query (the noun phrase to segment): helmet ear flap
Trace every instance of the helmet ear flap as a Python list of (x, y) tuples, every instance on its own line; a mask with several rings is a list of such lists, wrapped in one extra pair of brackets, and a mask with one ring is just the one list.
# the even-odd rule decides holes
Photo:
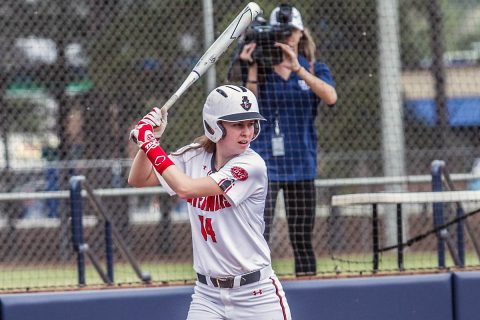
[(219, 128), (220, 128), (222, 132), (222, 136), (221, 139), (225, 137), (226, 135), (226, 130), (221, 121), (218, 121), (217, 124)]
[(211, 129), (211, 126), (207, 123), (208, 122), (204, 120), (204, 126), (207, 131), (212, 135), (214, 135), (214, 131), (212, 127)]
[(258, 136), (260, 132), (261, 128), (260, 125), (260, 121), (258, 120), (256, 120), (254, 124), (254, 135), (252, 140), (255, 140)]

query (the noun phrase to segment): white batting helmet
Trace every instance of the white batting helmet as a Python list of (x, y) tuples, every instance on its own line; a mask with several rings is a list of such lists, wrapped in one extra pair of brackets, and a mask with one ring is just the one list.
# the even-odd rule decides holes
[(258, 102), (253, 92), (242, 86), (228, 85), (223, 85), (213, 90), (208, 96), (203, 108), (203, 119), (205, 135), (213, 142), (218, 142), (226, 133), (224, 128), (220, 122), (222, 121), (231, 122), (235, 122), (247, 120), (256, 120), (253, 140), (257, 137), (260, 132), (260, 125), (259, 120), (266, 120), (259, 112)]

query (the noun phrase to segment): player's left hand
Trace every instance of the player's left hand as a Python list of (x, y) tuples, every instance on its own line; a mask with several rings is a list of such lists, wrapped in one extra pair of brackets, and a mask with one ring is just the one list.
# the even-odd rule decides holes
[(286, 44), (278, 42), (276, 42), (275, 45), (276, 47), (280, 47), (283, 51), (286, 62), (285, 66), (291, 70), (296, 71), (300, 70), (301, 66), (298, 60), (298, 57), (293, 48)]

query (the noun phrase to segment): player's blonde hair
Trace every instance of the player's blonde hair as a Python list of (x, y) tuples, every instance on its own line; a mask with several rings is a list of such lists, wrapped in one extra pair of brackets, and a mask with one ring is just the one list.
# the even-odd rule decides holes
[(184, 149), (180, 152), (175, 152), (171, 154), (177, 156), (183, 154), (191, 150), (202, 148), (207, 152), (209, 153), (213, 153), (216, 149), (216, 143), (212, 142), (206, 135), (203, 135), (196, 138), (195, 138), (193, 142), (197, 144)]
[(194, 142), (199, 144), (199, 147), (201, 147), (206, 150), (205, 151), (209, 153), (213, 153), (216, 149), (216, 143), (210, 140), (206, 135), (204, 135), (197, 137), (194, 141)]

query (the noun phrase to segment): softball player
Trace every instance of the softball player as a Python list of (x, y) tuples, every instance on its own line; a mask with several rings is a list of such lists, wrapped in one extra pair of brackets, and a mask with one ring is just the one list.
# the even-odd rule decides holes
[(225, 85), (215, 89), (208, 96), (203, 109), (204, 136), (197, 138), (195, 142), (182, 148), (168, 157), (158, 143), (167, 123), (167, 113), (156, 108), (142, 119), (131, 133), (131, 139), (137, 142), (140, 149), (133, 162), (129, 177), (129, 183), (137, 187), (157, 185), (161, 183), (171, 195), (176, 194), (187, 201), (192, 233), (194, 268), (197, 274), (197, 280), (187, 319), (291, 319), (290, 310), (282, 287), (271, 266), (270, 250), (263, 236), (265, 226), (263, 218), (268, 181), (265, 163), (259, 155), (248, 146), (260, 134), (260, 121), (265, 119), (260, 115), (255, 95), (244, 87)]

